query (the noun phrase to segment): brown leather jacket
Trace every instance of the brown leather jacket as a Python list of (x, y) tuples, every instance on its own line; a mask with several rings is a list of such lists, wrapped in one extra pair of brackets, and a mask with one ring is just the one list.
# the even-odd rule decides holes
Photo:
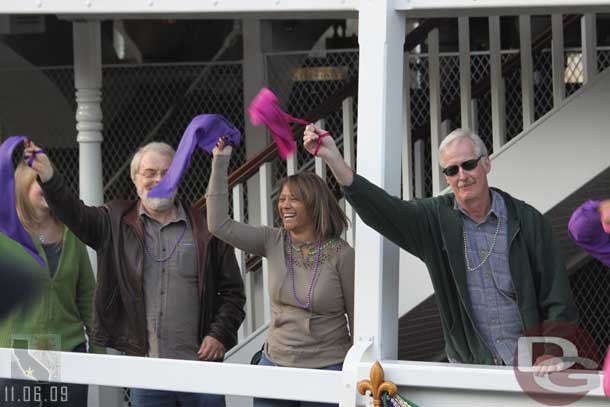
[[(112, 201), (100, 207), (86, 206), (66, 185), (62, 177), (56, 170), (54, 175), (47, 183), (40, 183), (50, 207), (62, 222), (66, 224), (80, 240), (97, 251), (97, 283), (94, 312), (93, 341), (100, 345), (113, 348), (134, 356), (145, 356), (148, 351), (145, 305), (143, 286), (143, 225), (138, 216), (139, 201)], [(235, 257), (233, 248), (211, 235), (207, 228), (206, 214), (202, 211), (192, 208), (188, 212), (196, 245), (200, 309), (199, 328), (200, 342), (204, 336), (210, 335), (222, 342), (227, 351), (237, 343), (237, 331), (245, 315), (243, 308), (245, 301), (243, 282)]]

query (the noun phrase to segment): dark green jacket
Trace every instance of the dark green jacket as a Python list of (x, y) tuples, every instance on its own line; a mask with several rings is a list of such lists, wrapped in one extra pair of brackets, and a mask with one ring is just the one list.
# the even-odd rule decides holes
[[(346, 197), (365, 223), (407, 251), (421, 259), (427, 266), (434, 288), (440, 312), (448, 357), (465, 363), (493, 364), (493, 356), (475, 330), (467, 284), (463, 237), (463, 222), (458, 211), (454, 210), (454, 195), (449, 194), (427, 199), (407, 201), (392, 196), (356, 174), (353, 184), (344, 189)], [(496, 189), (504, 198), (508, 214), (508, 251), (509, 267), (516, 293), (519, 312), (525, 331), (540, 328), (544, 321), (562, 320), (576, 323), (578, 318), (577, 311), (573, 301), (567, 274), (557, 240), (553, 235), (550, 223), (534, 208), (502, 191)]]

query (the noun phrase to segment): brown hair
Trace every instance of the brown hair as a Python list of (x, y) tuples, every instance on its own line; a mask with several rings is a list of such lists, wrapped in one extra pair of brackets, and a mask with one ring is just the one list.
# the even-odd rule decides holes
[[(29, 233), (32, 233), (34, 229), (34, 225), (39, 222), (35, 211), (29, 198), (29, 191), (32, 184), (36, 181), (37, 173), (23, 162), (20, 162), (15, 171), (15, 197), (16, 209), (20, 222)], [(53, 219), (57, 224), (62, 225), (62, 223), (51, 213)]]
[(348, 226), (348, 221), (346, 216), (335, 198), (325, 182), (318, 176), (311, 172), (303, 172), (289, 176), (283, 179), (280, 184), (280, 191), (286, 185), (295, 197), (303, 202), (308, 213), (310, 215), (316, 237), (325, 239), (332, 238), (338, 238)]

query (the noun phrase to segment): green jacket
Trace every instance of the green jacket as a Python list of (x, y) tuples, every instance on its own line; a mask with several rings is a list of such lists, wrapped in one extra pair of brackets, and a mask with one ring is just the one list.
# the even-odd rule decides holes
[[(346, 197), (364, 222), (405, 250), (421, 259), (427, 266), (434, 288), (442, 322), (447, 354), (450, 358), (464, 363), (493, 364), (493, 356), (477, 333), (473, 320), (468, 290), (463, 239), (463, 222), (458, 211), (454, 210), (454, 195), (449, 194), (427, 199), (407, 201), (392, 196), (356, 174), (353, 184), (344, 189)], [(509, 267), (517, 297), (517, 304), (525, 332), (541, 328), (542, 322), (559, 320), (577, 323), (577, 310), (573, 301), (567, 274), (557, 239), (553, 235), (550, 223), (534, 208), (502, 191), (496, 189), (504, 198), (508, 214), (508, 251)]]
[[(23, 347), (67, 351), (71, 351), (81, 344), (87, 341), (83, 326), (90, 337), (92, 325), (93, 297), (95, 286), (95, 280), (85, 245), (65, 227), (62, 249), (56, 272), (52, 279), (47, 265), (43, 268), (17, 243), (0, 232), (0, 258), (11, 258), (15, 263), (25, 265), (24, 269), (31, 269), (35, 274), (35, 283), (38, 288), (36, 299), (26, 306), (14, 310), (6, 317), (0, 321), (0, 347)], [(40, 255), (46, 261), (46, 254), (37, 239), (33, 239)], [(90, 346), (90, 352), (105, 353), (105, 349), (98, 346)]]

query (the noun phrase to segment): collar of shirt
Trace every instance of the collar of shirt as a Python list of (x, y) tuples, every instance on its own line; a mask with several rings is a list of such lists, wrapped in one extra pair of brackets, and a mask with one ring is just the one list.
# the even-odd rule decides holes
[[(478, 224), (482, 224), (488, 221), (490, 214), (494, 214), (497, 219), (501, 219), (505, 222), (507, 218), (506, 209), (504, 205), (502, 205), (503, 199), (497, 191), (490, 189), (491, 199), (491, 207), (489, 211), (486, 215), (484, 219)], [(468, 213), (461, 207), (456, 199), (454, 199), (454, 204), (453, 209), (460, 212), (463, 215), (474, 222)]]
[[(177, 218), (167, 223), (169, 224), (178, 222), (183, 221), (188, 224), (187, 214), (182, 204), (177, 201), (178, 214), (177, 212)], [(146, 211), (144, 207), (145, 206), (140, 203), (138, 211), (138, 215), (144, 222), (144, 218), (159, 223), (159, 222), (150, 216)]]

